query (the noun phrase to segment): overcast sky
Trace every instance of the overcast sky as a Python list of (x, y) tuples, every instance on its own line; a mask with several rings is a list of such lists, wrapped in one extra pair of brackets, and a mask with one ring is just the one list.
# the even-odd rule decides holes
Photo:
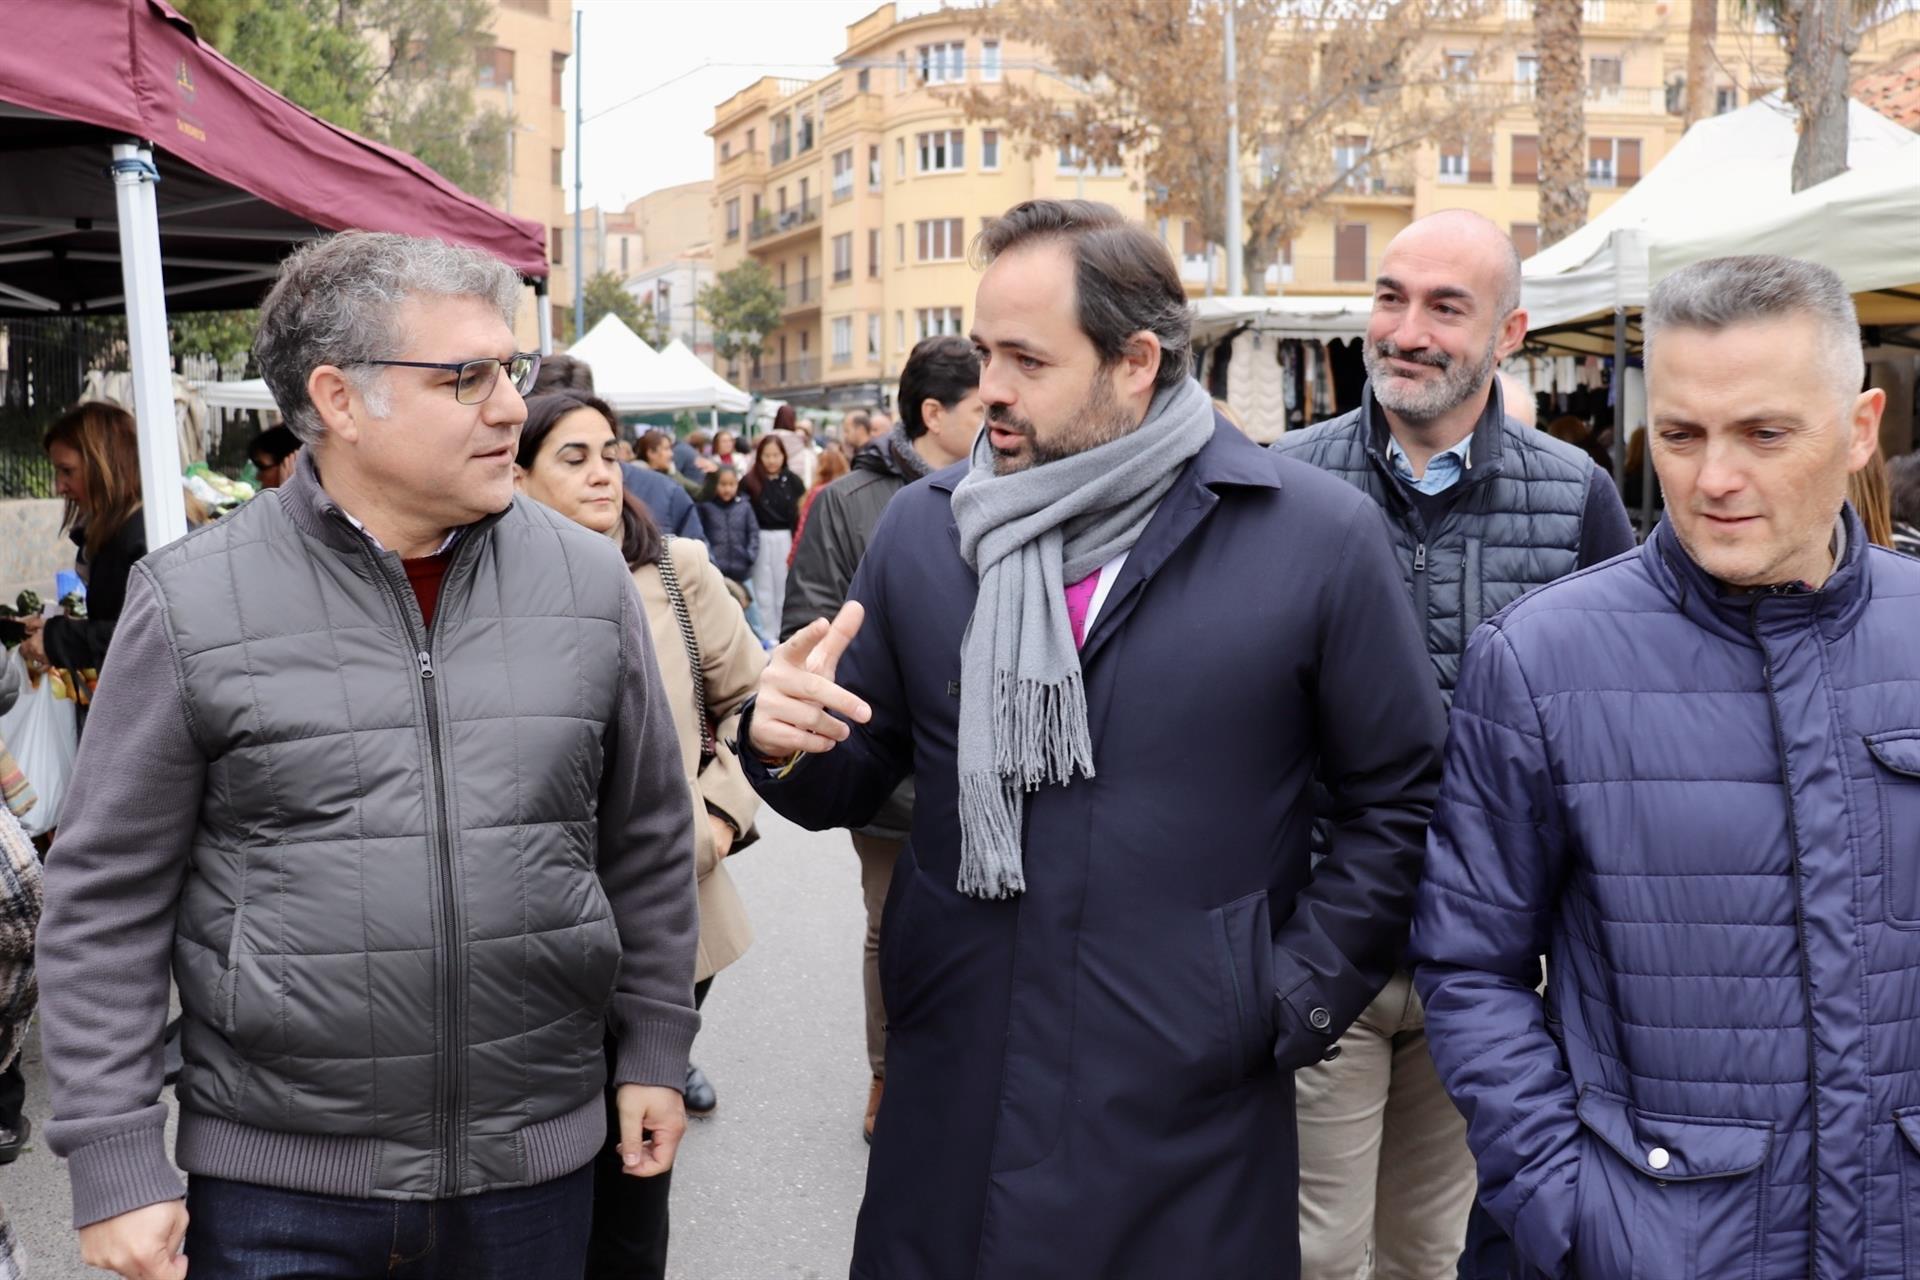
[[(764, 75), (814, 80), (832, 70), (834, 56), (845, 48), (845, 27), (877, 9), (880, 0), (589, 0), (575, 0), (583, 19), (582, 54), (572, 58), (565, 88), (569, 116), (574, 99), (573, 71), (584, 75), (584, 199), (587, 206), (619, 207), (655, 189), (712, 177), (713, 143), (705, 135), (717, 103)], [(572, 206), (574, 150), (570, 120), (565, 175), (568, 205)], [(901, 0), (899, 12), (907, 17), (938, 6), (925, 0)]]

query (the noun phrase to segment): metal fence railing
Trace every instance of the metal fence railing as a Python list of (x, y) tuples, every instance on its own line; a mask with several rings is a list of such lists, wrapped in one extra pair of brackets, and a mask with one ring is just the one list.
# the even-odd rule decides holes
[(79, 398), (88, 368), (125, 368), (124, 320), (75, 317), (33, 317), (0, 321), (0, 498), (53, 497), (53, 472), (41, 445), (45, 429)]

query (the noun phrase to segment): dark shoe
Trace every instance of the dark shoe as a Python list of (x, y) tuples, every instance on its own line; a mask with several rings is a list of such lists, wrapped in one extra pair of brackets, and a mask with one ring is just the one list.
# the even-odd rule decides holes
[(14, 1127), (0, 1128), (0, 1165), (10, 1164), (16, 1161), (24, 1150), (31, 1136), (32, 1128), (30, 1120), (23, 1114)]
[(695, 1117), (708, 1117), (717, 1109), (717, 1095), (710, 1081), (698, 1067), (689, 1064), (684, 1093), (685, 1106), (689, 1115)]
[(872, 1144), (875, 1125), (884, 1090), (884, 1078), (876, 1076), (872, 1079), (864, 1123), (864, 1137), (868, 1146)]
[(175, 1019), (167, 1025), (164, 1038), (164, 1069), (163, 1084), (168, 1085), (176, 1084), (183, 1068), (182, 1027), (182, 1019)]

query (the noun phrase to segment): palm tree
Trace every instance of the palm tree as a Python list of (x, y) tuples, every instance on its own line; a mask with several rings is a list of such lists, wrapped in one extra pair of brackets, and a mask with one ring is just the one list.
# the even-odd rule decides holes
[(1588, 195), (1586, 180), (1587, 147), (1584, 115), (1585, 69), (1582, 27), (1583, 0), (1534, 0), (1533, 17), (1538, 64), (1534, 109), (1539, 133), (1539, 243), (1543, 247), (1565, 238), (1587, 221)]
[(1691, 0), (1688, 51), (1686, 69), (1685, 127), (1689, 128), (1699, 120), (1715, 114), (1714, 44), (1718, 28), (1718, 10), (1721, 0)]

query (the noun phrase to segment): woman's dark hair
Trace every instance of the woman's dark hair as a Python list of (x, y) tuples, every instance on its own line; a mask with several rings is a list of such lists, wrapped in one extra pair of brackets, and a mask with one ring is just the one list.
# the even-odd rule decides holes
[(606, 419), (610, 430), (617, 440), (619, 432), (617, 415), (610, 405), (588, 392), (577, 390), (563, 390), (527, 398), (528, 415), (520, 436), (516, 461), (522, 469), (530, 471), (547, 434), (568, 414), (580, 408), (593, 408)]
[[(1059, 241), (1068, 247), (1074, 259), (1078, 322), (1108, 367), (1123, 357), (1128, 341), (1139, 331), (1153, 332), (1161, 344), (1161, 358), (1155, 382), (1156, 391), (1171, 387), (1189, 376), (1191, 361), (1190, 307), (1179, 273), (1165, 245), (1142, 226), (1132, 222), (1111, 206), (1088, 200), (1040, 200), (1025, 201), (989, 223), (975, 241), (973, 257), (982, 268), (1012, 249), (1041, 241)], [(901, 396), (903, 418), (908, 402)]]
[(979, 386), (981, 371), (978, 355), (971, 341), (957, 335), (940, 335), (924, 339), (914, 347), (901, 373), (897, 400), (901, 425), (909, 439), (918, 440), (927, 430), (922, 415), (923, 402), (931, 397), (950, 410)]
[(595, 391), (592, 371), (588, 363), (568, 355), (549, 355), (542, 358), (531, 394), (536, 396), (564, 390), (574, 390), (591, 394)]
[(269, 465), (278, 465), (300, 448), (301, 443), (296, 435), (283, 424), (266, 429), (258, 434), (247, 445), (247, 455), (254, 460), (266, 458)]
[(790, 459), (784, 442), (777, 435), (769, 434), (762, 437), (755, 443), (752, 462), (742, 483), (750, 497), (758, 498), (768, 480), (762, 465), (762, 456), (769, 444), (781, 451), (781, 472), (787, 471)]
[(88, 497), (85, 510), (68, 500), (62, 529), (84, 528), (85, 549), (90, 557), (122, 530), (143, 505), (137, 428), (133, 416), (120, 406), (104, 401), (89, 401), (76, 406), (55, 420), (43, 436), (43, 449), (49, 450), (57, 444), (71, 449), (80, 456), (80, 485)]
[(775, 413), (772, 429), (778, 431), (796, 431), (797, 415), (791, 404), (782, 403)]
[(1887, 463), (1892, 517), (1896, 522), (1920, 529), (1920, 454), (1908, 453), (1891, 458)]
[(629, 569), (657, 563), (663, 553), (663, 538), (657, 523), (643, 503), (623, 487), (622, 496), (621, 551)]
[(673, 437), (665, 431), (657, 429), (650, 429), (641, 436), (635, 447), (638, 458), (643, 462), (656, 449), (664, 445), (671, 448), (674, 442)]

